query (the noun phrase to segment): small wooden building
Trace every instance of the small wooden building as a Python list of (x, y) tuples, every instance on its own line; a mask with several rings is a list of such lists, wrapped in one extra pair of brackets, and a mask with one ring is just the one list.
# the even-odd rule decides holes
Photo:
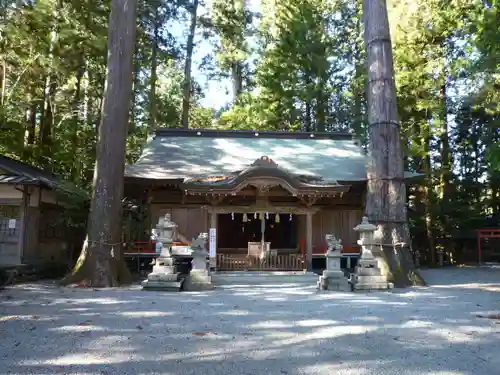
[(127, 198), (133, 198), (148, 206), (146, 232), (150, 232), (160, 216), (168, 212), (179, 226), (180, 240), (188, 242), (200, 232), (209, 232), (210, 227), (216, 229), (217, 269), (275, 269), (290, 270), (310, 268), (314, 254), (322, 254), (326, 251), (325, 234), (332, 233), (342, 240), (346, 252), (357, 252), (355, 226), (360, 223), (364, 211), (367, 157), (357, 141), (349, 133), (306, 133), (161, 129), (150, 139), (137, 163), (125, 167), (125, 194)]
[(79, 190), (64, 183), (51, 174), (14, 159), (0, 155), (0, 266), (17, 266), (23, 264), (34, 265), (51, 262), (67, 263), (70, 256), (69, 248), (71, 236), (64, 224), (64, 203), (59, 192), (63, 191), (69, 194), (83, 194)]

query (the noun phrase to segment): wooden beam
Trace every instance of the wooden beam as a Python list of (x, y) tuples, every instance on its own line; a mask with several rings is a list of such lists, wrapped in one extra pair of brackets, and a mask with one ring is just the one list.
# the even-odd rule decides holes
[(304, 215), (308, 213), (314, 213), (320, 210), (320, 207), (312, 207), (308, 208), (299, 206), (269, 206), (265, 207), (252, 205), (253, 206), (207, 206), (208, 212), (215, 212), (220, 214), (235, 213), (240, 213), (263, 212), (274, 213), (291, 214)]

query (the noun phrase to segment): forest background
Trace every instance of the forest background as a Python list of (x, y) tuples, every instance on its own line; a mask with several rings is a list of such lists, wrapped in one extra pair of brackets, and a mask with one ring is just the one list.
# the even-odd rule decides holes
[[(133, 82), (133, 99), (127, 139), (127, 161), (132, 162), (138, 157), (150, 131), (161, 127), (180, 128), (251, 129), (293, 131), (354, 131), (366, 147), (367, 128), (365, 86), (366, 71), (360, 0), (250, 0), (139, 0)], [(424, 174), (419, 183), (408, 187), (408, 207), (413, 246), (424, 250), (428, 262), (435, 263), (436, 249), (481, 227), (500, 224), (500, 3), (496, 0), (388, 0), (388, 7), (393, 46), (405, 168)], [(92, 184), (104, 86), (106, 77), (107, 31), (110, 1), (72, 0), (0, 1), (0, 153), (46, 169), (90, 191)]]

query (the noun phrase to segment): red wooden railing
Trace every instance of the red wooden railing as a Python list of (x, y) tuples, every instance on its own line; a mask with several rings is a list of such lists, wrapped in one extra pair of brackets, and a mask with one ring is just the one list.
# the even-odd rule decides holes
[[(143, 254), (155, 253), (156, 251), (155, 249), (156, 241), (136, 241), (132, 243), (132, 245), (130, 251), (126, 251), (125, 254), (130, 253), (145, 253)], [(184, 246), (189, 245), (188, 243), (180, 242), (175, 242), (171, 245), (178, 246)]]
[[(343, 249), (342, 253), (347, 254), (358, 254), (362, 251), (359, 245), (355, 243), (351, 243), (353, 244), (343, 244)], [(327, 250), (327, 246), (325, 245), (320, 247), (316, 246), (313, 247), (313, 252), (312, 250), (313, 255), (321, 255), (326, 254)]]

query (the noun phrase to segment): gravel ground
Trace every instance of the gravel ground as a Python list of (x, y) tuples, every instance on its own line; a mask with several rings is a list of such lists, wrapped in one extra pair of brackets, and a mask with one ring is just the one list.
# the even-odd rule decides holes
[(381, 292), (349, 294), (317, 291), (310, 285), (275, 285), (271, 287), (229, 287), (201, 293), (177, 293), (147, 292), (134, 288), (124, 289), (90, 290), (59, 288), (49, 284), (17, 285), (0, 292), (0, 374), (180, 374), (215, 375), (264, 374), (268, 375), (297, 374), (440, 374), (500, 375), (500, 320), (483, 316), (500, 313), (500, 268), (482, 267), (423, 271), (430, 287)]

